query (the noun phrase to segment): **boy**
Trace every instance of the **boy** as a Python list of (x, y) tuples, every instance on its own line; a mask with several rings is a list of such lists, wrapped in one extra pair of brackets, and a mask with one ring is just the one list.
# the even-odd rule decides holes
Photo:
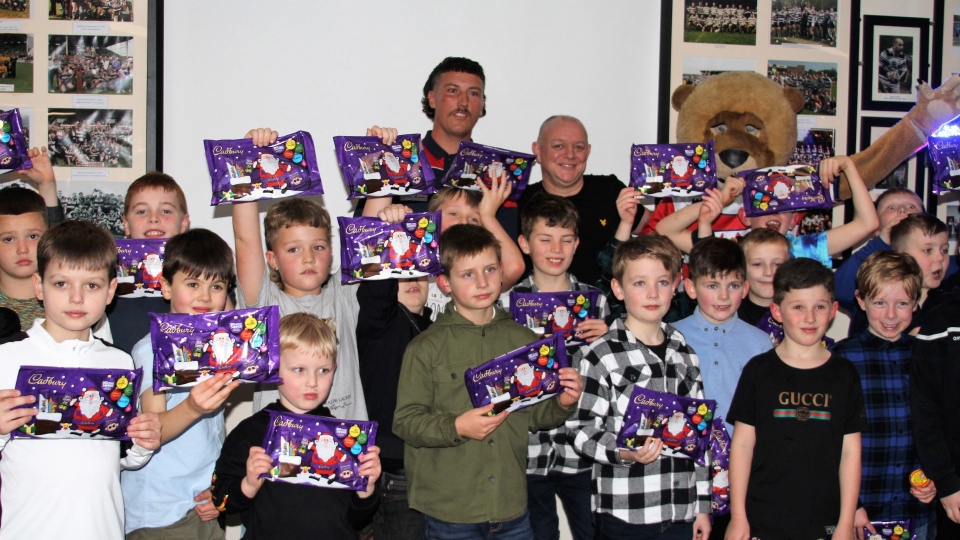
[[(918, 310), (913, 317), (907, 331), (916, 335), (916, 329), (921, 327), (927, 313), (940, 302), (941, 294), (950, 289), (950, 286), (942, 286), (949, 264), (949, 248), (946, 224), (931, 214), (921, 213), (905, 217), (891, 229), (890, 240), (893, 250), (911, 255), (919, 265), (923, 273), (923, 283), (918, 304)], [(859, 335), (867, 326), (866, 316), (859, 307), (852, 313), (848, 336)]]
[(702, 398), (703, 394), (698, 358), (679, 331), (662, 321), (680, 281), (682, 253), (667, 237), (651, 234), (628, 240), (618, 247), (613, 259), (611, 286), (616, 297), (625, 303), (627, 316), (613, 322), (607, 334), (587, 346), (579, 368), (586, 387), (576, 416), (567, 423), (576, 451), (593, 461), (595, 524), (598, 539), (631, 538), (707, 538), (710, 532), (711, 488), (708, 470), (691, 460), (659, 456), (663, 447), (661, 440), (651, 438), (642, 448), (632, 451), (618, 450), (616, 440), (634, 385), (682, 396)]
[[(190, 222), (185, 195), (175, 180), (170, 176), (160, 172), (150, 172), (131, 183), (125, 195), (123, 220), (124, 230), (129, 239), (168, 239), (187, 230)], [(136, 298), (118, 298), (108, 307), (108, 317), (114, 345), (129, 354), (140, 338), (149, 333), (149, 319), (147, 314), (151, 312), (166, 313), (169, 309), (167, 301), (160, 297)]]
[[(4, 511), (0, 534), (4, 538), (48, 537), (61, 538), (79, 534), (93, 538), (122, 538), (124, 529), (124, 515), (119, 476), (120, 469), (141, 467), (159, 445), (161, 425), (156, 413), (142, 413), (132, 420), (127, 432), (135, 444), (122, 455), (120, 442), (105, 440), (51, 440), (41, 441), (11, 440), (9, 434), (39, 412), (36, 407), (18, 408), (36, 402), (33, 396), (22, 397), (13, 387), (21, 364), (99, 368), (132, 369), (133, 363), (127, 354), (93, 337), (90, 329), (101, 317), (115, 290), (116, 246), (108, 231), (87, 222), (67, 221), (46, 231), (37, 246), (37, 272), (33, 278), (35, 295), (44, 305), (44, 318), (36, 320), (24, 339), (0, 346), (0, 397), (0, 475), (3, 479), (0, 498)], [(51, 519), (51, 508), (70, 508), (69, 519)]]
[(511, 320), (509, 314), (495, 307), (501, 290), (502, 272), (499, 243), (490, 231), (475, 225), (453, 225), (440, 236), (440, 255), (444, 273), (438, 277), (438, 285), (451, 296), (453, 304), (431, 327), (411, 341), (403, 358), (393, 430), (406, 444), (404, 464), (409, 478), (409, 506), (423, 513), (422, 538), (478, 538), (504, 537), (527, 538), (532, 536), (527, 513), (527, 492), (525, 482), (527, 432), (559, 426), (574, 410), (582, 388), (580, 377), (573, 368), (562, 368), (559, 374), (563, 391), (558, 397), (512, 413), (488, 416), (494, 405), (473, 409), (464, 381), (464, 371), (535, 340), (536, 334)]
[[(559, 520), (556, 508), (556, 496), (560, 497), (573, 537), (577, 540), (593, 540), (591, 506), (591, 464), (575, 453), (564, 426), (531, 434), (529, 440), (527, 467), (528, 501), (531, 525), (536, 540), (559, 539)], [(579, 217), (576, 207), (566, 198), (543, 192), (528, 201), (521, 212), (519, 242), (521, 251), (530, 257), (533, 269), (531, 274), (510, 290), (518, 292), (558, 292), (596, 290), (568, 272), (579, 244)], [(591, 342), (608, 331), (603, 319), (609, 315), (605, 297), (600, 294), (597, 303), (597, 318), (584, 320), (579, 324), (576, 337), (577, 341)], [(567, 343), (567, 354), (576, 370), (580, 355), (580, 344)], [(500, 306), (509, 311), (510, 293), (501, 294)]]
[(211, 500), (225, 513), (240, 513), (245, 532), (244, 538), (306, 538), (357, 539), (357, 526), (369, 521), (379, 502), (375, 488), (380, 472), (379, 448), (370, 445), (359, 458), (361, 465), (358, 472), (369, 480), (366, 490), (361, 492), (279, 482), (267, 482), (259, 476), (272, 468), (271, 458), (261, 446), (270, 420), (269, 411), (286, 412), (331, 417), (331, 411), (323, 405), (330, 393), (337, 367), (337, 338), (329, 325), (312, 314), (300, 312), (282, 317), (280, 324), (280, 346), (281, 350), (279, 400), (244, 420), (228, 435), (215, 468)]
[(35, 148), (29, 152), (34, 167), (20, 171), (23, 175), (37, 183), (40, 193), (21, 186), (11, 186), (0, 191), (0, 307), (10, 308), (19, 315), (22, 331), (32, 327), (34, 320), (43, 316), (43, 307), (35, 297), (31, 276), (37, 271), (36, 246), (42, 234), (47, 228), (64, 220), (57, 196), (55, 177), (45, 147), (42, 151)]
[(743, 301), (738, 311), (738, 317), (754, 327), (770, 312), (770, 304), (774, 295), (773, 286), (774, 275), (779, 267), (790, 258), (791, 245), (788, 239), (777, 231), (761, 228), (749, 232), (739, 240), (739, 244), (744, 254), (747, 265), (747, 279), (749, 286), (747, 296)]
[[(871, 198), (852, 160), (847, 156), (838, 156), (820, 161), (820, 178), (826, 187), (843, 172), (846, 176), (851, 190), (855, 215), (853, 220), (829, 231), (793, 237), (792, 233), (803, 218), (803, 212), (784, 212), (751, 218), (746, 216), (745, 210), (741, 207), (737, 214), (744, 225), (753, 229), (760, 227), (776, 230), (787, 237), (791, 245), (790, 252), (793, 257), (808, 257), (819, 261), (827, 267), (832, 265), (831, 256), (850, 248), (874, 232), (880, 224)], [(698, 235), (700, 239), (712, 236), (712, 222), (717, 219), (723, 209), (732, 199), (731, 194), (723, 194), (718, 190), (713, 190), (704, 196), (704, 202), (692, 205), (661, 220), (657, 225), (657, 231), (674, 239), (679, 246), (691, 245), (691, 233), (686, 227), (699, 220)]]
[[(866, 259), (857, 274), (856, 297), (868, 320), (869, 328), (858, 335), (839, 342), (833, 347), (833, 352), (850, 360), (860, 375), (869, 428), (862, 436), (862, 472), (859, 502), (854, 524), (858, 531), (867, 526), (872, 531), (871, 521), (910, 520), (915, 540), (925, 540), (933, 509), (910, 495), (909, 472), (920, 468), (910, 424), (909, 372), (915, 338), (906, 333), (921, 293), (922, 272), (914, 259), (907, 254), (890, 251), (878, 251)], [(923, 490), (931, 500), (934, 493), (931, 485)]]
[(730, 458), (730, 495), (731, 517), (726, 539), (743, 540), (752, 537), (820, 539), (832, 533), (835, 540), (852, 540), (860, 476), (860, 433), (867, 427), (860, 381), (855, 367), (847, 360), (824, 349), (821, 341), (837, 309), (832, 271), (811, 258), (790, 259), (778, 269), (774, 279), (774, 297), (770, 307), (773, 317), (784, 326), (784, 340), (774, 349), (751, 359), (744, 368), (726, 420), (735, 425)]
[[(134, 364), (145, 369), (141, 385), (140, 410), (158, 414), (163, 425), (162, 436), (163, 447), (147, 466), (121, 475), (126, 515), (126, 539), (131, 540), (156, 538), (168, 534), (177, 534), (206, 539), (225, 538), (216, 520), (220, 513), (210, 502), (210, 478), (225, 435), (224, 419), (222, 406), (232, 390), (240, 384), (227, 373), (219, 374), (187, 390), (156, 393), (152, 390), (154, 354), (149, 333), (133, 347)], [(163, 296), (170, 304), (170, 313), (196, 314), (223, 311), (227, 302), (227, 292), (234, 280), (232, 249), (217, 235), (207, 229), (194, 229), (172, 237), (166, 244), (161, 286)]]

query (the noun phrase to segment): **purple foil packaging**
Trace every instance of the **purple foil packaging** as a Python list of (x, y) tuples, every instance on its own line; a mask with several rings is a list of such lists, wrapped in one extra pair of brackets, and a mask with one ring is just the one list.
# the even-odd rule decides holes
[(137, 413), (137, 403), (142, 376), (142, 369), (116, 369), (70, 368), (42, 366), (22, 366), (19, 371), (15, 388), (24, 396), (31, 395), (36, 397), (36, 403), (25, 407), (36, 407), (40, 412), (18, 429), (11, 432), (13, 438), (122, 440), (128, 440), (127, 427)]
[(442, 271), (439, 256), (439, 239), (441, 211), (424, 213), (409, 213), (401, 223), (389, 223), (379, 219), (363, 217), (358, 218), (338, 217), (341, 234), (341, 280), (343, 284), (361, 281), (422, 277), (439, 275)]
[(0, 113), (0, 170), (0, 174), (20, 170), (32, 168), (33, 164), (28, 155), (28, 150), (23, 132), (22, 120), (18, 109), (14, 108)]
[(711, 423), (709, 449), (711, 462), (712, 490), (712, 516), (725, 515), (730, 514), (729, 483), (729, 459), (731, 447), (731, 439), (726, 429), (726, 425), (720, 417), (714, 417)]
[(642, 447), (650, 437), (661, 439), (663, 446), (662, 455), (690, 459), (701, 465), (706, 465), (705, 456), (708, 449), (712, 422), (716, 404), (714, 400), (690, 398), (654, 391), (636, 385), (624, 416), (624, 423), (617, 437), (617, 444), (620, 449), (634, 450)]
[(868, 529), (864, 527), (863, 538), (869, 540), (913, 540), (917, 537), (912, 533), (911, 520), (894, 521), (871, 522), (877, 534), (870, 533)]
[(280, 353), (279, 340), (279, 308), (275, 306), (200, 314), (162, 314), (150, 313), (150, 331), (154, 354), (154, 391), (193, 386), (202, 381), (224, 371), (233, 373), (234, 378), (244, 382), (268, 383), (281, 381), (278, 374)]
[(960, 190), (960, 152), (960, 135), (950, 137), (932, 137), (928, 139), (928, 147), (933, 169), (933, 181), (932, 185), (934, 193), (938, 195), (945, 192)]
[(121, 297), (128, 298), (151, 297), (162, 297), (160, 283), (162, 272), (166, 239), (116, 239), (118, 257), (117, 276), (118, 284), (116, 294)]
[(267, 480), (323, 487), (362, 491), (367, 488), (368, 478), (361, 476), (359, 456), (376, 443), (377, 422), (347, 420), (286, 412), (269, 411), (270, 421), (262, 446), (273, 462), (273, 468), (260, 476)]
[(828, 210), (833, 208), (833, 201), (829, 189), (821, 183), (817, 169), (810, 165), (790, 165), (792, 166), (772, 167), (743, 171), (737, 174), (746, 181), (742, 198), (746, 216), (751, 217), (788, 212), (814, 210)]
[(317, 195), (323, 193), (313, 140), (309, 132), (299, 131), (278, 138), (274, 144), (256, 147), (250, 139), (224, 140), (204, 140), (208, 168), (212, 182), (212, 194), (211, 205), (272, 199), (300, 195)]
[(415, 194), (430, 194), (436, 192), (433, 169), (428, 165), (419, 134), (398, 135), (394, 145), (384, 145), (379, 137), (358, 137), (338, 136), (333, 138), (338, 162), (343, 177), (347, 185), (348, 199)]
[(631, 149), (632, 163), (630, 186), (635, 188), (646, 196), (662, 198), (668, 198), (676, 196), (699, 196), (704, 194), (706, 189), (717, 187), (716, 164), (713, 140), (706, 143), (690, 143), (633, 145)]
[(562, 334), (558, 333), (548, 338), (537, 341), (497, 357), (474, 368), (467, 369), (464, 376), (467, 389), (472, 403), (476, 409), (493, 403), (494, 408), (490, 415), (498, 414), (504, 411), (515, 411), (535, 404), (558, 395), (564, 388), (560, 385), (559, 370), (570, 365), (567, 357), (565, 343)]
[(509, 307), (513, 320), (533, 330), (540, 335), (548, 336), (559, 332), (563, 334), (565, 340), (580, 342), (575, 339), (577, 330), (581, 321), (596, 318), (598, 310), (597, 305), (599, 290), (575, 291), (549, 293), (524, 293), (511, 291), (509, 297), (510, 305)]
[(529, 181), (535, 161), (535, 155), (517, 152), (479, 144), (468, 141), (462, 141), (456, 156), (447, 173), (441, 181), (442, 185), (480, 191), (479, 182), (483, 182), (486, 187), (490, 187), (493, 178), (497, 177), (505, 171), (513, 185), (509, 200), (515, 201), (519, 200)]

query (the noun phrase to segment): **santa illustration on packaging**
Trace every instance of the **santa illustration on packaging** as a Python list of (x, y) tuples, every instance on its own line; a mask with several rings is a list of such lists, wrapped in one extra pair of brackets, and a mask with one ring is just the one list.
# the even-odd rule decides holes
[(311, 465), (314, 470), (313, 474), (333, 480), (340, 465), (347, 460), (347, 455), (339, 449), (336, 441), (330, 433), (320, 432), (313, 443), (313, 448), (314, 454), (311, 460)]
[(397, 186), (408, 185), (409, 183), (407, 176), (410, 166), (406, 163), (402, 161), (393, 153), (389, 151), (385, 151), (380, 158), (380, 162), (386, 174), (386, 180), (390, 183)]
[(403, 269), (412, 270), (415, 265), (415, 256), (420, 250), (421, 246), (412, 244), (410, 236), (404, 231), (399, 229), (392, 232), (390, 238), (384, 242), (388, 247), (388, 253), (389, 261), (397, 273)]
[(75, 410), (73, 421), (78, 431), (93, 434), (99, 431), (104, 420), (113, 414), (113, 410), (103, 403), (103, 398), (98, 390), (94, 388), (88, 388), (83, 390), (81, 395), (73, 403)]
[(693, 430), (688, 423), (686, 417), (682, 411), (675, 411), (670, 417), (663, 431), (662, 439), (664, 446), (676, 449), (681, 447), (685, 439), (694, 434)]
[(668, 166), (671, 170), (670, 177), (670, 182), (677, 188), (689, 188), (691, 185), (691, 179), (694, 173), (694, 169), (690, 165), (686, 157), (682, 155), (675, 155), (672, 159)]
[(217, 367), (235, 364), (239, 361), (241, 355), (242, 349), (236, 346), (233, 338), (225, 328), (220, 328), (213, 333), (210, 340), (206, 345), (204, 350), (209, 350), (210, 354), (211, 365)]
[(511, 382), (521, 398), (531, 398), (536, 397), (543, 393), (542, 383), (544, 379), (544, 373), (535, 370), (531, 364), (527, 363), (521, 363), (516, 366), (514, 375), (511, 378)]
[(150, 251), (144, 257), (137, 266), (141, 274), (141, 280), (143, 284), (143, 289), (156, 291), (160, 291), (160, 280), (162, 275), (163, 261), (158, 252)]
[(568, 308), (564, 305), (557, 305), (555, 308), (551, 317), (552, 321), (552, 329), (553, 333), (562, 332), (567, 332), (572, 329), (574, 321)]
[(258, 160), (256, 166), (259, 171), (260, 178), (266, 185), (264, 192), (271, 192), (275, 189), (280, 189), (282, 194), (287, 191), (288, 186), (283, 176), (291, 170), (291, 165), (282, 163), (271, 153), (264, 152), (259, 154)]

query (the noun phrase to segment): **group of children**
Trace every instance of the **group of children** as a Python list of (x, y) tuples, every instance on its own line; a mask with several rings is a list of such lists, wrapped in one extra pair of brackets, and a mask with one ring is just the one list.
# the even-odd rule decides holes
[[(125, 200), (124, 229), (130, 238), (167, 238), (161, 282), (162, 300), (114, 299), (116, 250), (111, 234), (89, 223), (70, 221), (56, 224), (56, 206), (30, 190), (12, 187), (0, 194), (0, 303), (18, 312), (24, 331), (3, 338), (0, 367), (0, 538), (39, 537), (224, 538), (218, 517), (239, 512), (248, 539), (291, 533), (353, 539), (358, 527), (373, 520), (374, 538), (558, 538), (557, 495), (562, 501), (574, 538), (854, 538), (873, 522), (910, 519), (917, 538), (932, 538), (935, 495), (940, 535), (957, 533), (960, 490), (954, 459), (960, 444), (943, 428), (960, 374), (944, 354), (923, 357), (936, 347), (950, 348), (955, 326), (943, 223), (924, 213), (911, 192), (889, 192), (874, 206), (850, 159), (840, 157), (820, 163), (824, 179), (844, 172), (850, 183), (856, 212), (853, 222), (818, 235), (788, 237), (799, 216), (787, 212), (755, 222), (740, 242), (713, 237), (710, 225), (741, 188), (735, 180), (656, 225), (659, 232), (622, 241), (603, 272), (626, 314), (613, 320), (602, 295), (597, 319), (583, 321), (568, 349), (574, 367), (559, 369), (559, 396), (519, 411), (491, 414), (493, 405), (474, 409), (463, 382), (466, 370), (538, 339), (535, 333), (512, 320), (502, 301), (507, 292), (560, 292), (592, 289), (567, 272), (578, 244), (578, 210), (563, 197), (540, 194), (522, 212), (518, 245), (506, 241), (495, 212), (511, 193), (505, 177), (476, 193), (446, 187), (431, 198), (430, 211), (441, 211), (440, 277), (343, 284), (332, 273), (331, 217), (323, 207), (306, 198), (284, 198), (267, 210), (262, 233), (257, 203), (233, 204), (235, 254), (221, 237), (205, 229), (191, 229), (184, 194), (171, 177), (153, 172), (131, 184)], [(181, 392), (154, 392), (147, 312), (198, 314), (232, 309), (236, 307), (280, 306), (280, 385), (257, 390), (253, 414), (226, 435), (222, 407), (238, 383), (223, 373)], [(37, 413), (33, 398), (11, 389), (20, 365), (145, 368), (138, 415), (127, 430), (134, 444), (87, 440), (11, 441), (9, 435)], [(368, 489), (356, 492), (263, 481), (272, 461), (261, 446), (272, 410), (380, 422), (378, 441), (359, 458)], [(729, 472), (712, 479), (711, 465), (663, 454), (663, 441), (652, 437), (636, 450), (619, 449), (616, 440), (635, 387), (713, 401), (732, 436)], [(863, 330), (827, 349), (822, 343), (843, 291), (850, 291), (866, 322)], [(827, 268), (831, 256), (852, 247), (877, 230), (888, 246), (836, 273)], [(387, 199), (367, 201), (363, 214), (399, 223), (410, 210)], [(697, 306), (686, 318), (668, 321), (680, 284)], [(43, 187), (54, 182), (45, 154), (36, 152), (34, 178)], [(713, 516), (712, 497), (729, 493), (730, 515)], [(272, 143), (277, 133), (263, 128), (247, 134), (257, 146)], [(932, 483), (912, 488), (907, 477), (922, 464)], [(523, 252), (532, 259), (532, 272), (518, 283)], [(911, 400), (923, 405), (924, 419), (910, 418)], [(683, 248), (689, 252), (689, 280), (682, 280)], [(70, 517), (49, 513), (70, 504)], [(773, 334), (756, 326), (772, 320)]]

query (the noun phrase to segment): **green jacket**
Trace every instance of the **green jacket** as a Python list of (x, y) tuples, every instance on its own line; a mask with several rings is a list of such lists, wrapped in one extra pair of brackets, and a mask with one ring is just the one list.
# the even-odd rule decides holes
[(507, 419), (482, 441), (468, 439), (457, 434), (454, 420), (461, 414), (473, 408), (464, 381), (464, 371), (536, 340), (536, 334), (511, 320), (509, 313), (497, 308), (493, 321), (481, 326), (475, 325), (449, 307), (428, 329), (410, 342), (403, 358), (393, 430), (406, 443), (404, 459), (410, 507), (440, 520), (456, 523), (505, 522), (521, 516), (527, 507), (526, 464), (528, 433), (558, 426), (574, 413), (575, 405), (568, 410), (560, 406), (558, 399), (551, 399), (510, 414)]

